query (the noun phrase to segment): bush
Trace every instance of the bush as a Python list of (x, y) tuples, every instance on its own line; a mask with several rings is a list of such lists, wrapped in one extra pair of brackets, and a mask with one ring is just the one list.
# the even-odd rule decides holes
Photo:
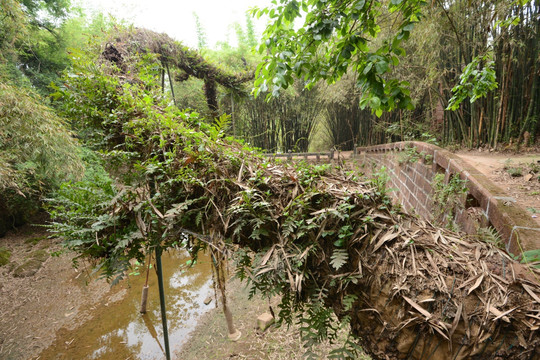
[(21, 225), (34, 213), (38, 210), (41, 198), (51, 190), (56, 188), (64, 181), (70, 178), (74, 178), (82, 169), (77, 142), (72, 137), (62, 120), (47, 107), (41, 104), (41, 98), (27, 89), (22, 89), (6, 84), (0, 84), (0, 214), (0, 235), (11, 227)]

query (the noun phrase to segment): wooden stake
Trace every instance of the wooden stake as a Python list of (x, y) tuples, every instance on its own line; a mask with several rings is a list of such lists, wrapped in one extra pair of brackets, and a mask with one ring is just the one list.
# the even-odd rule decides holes
[(147, 268), (145, 285), (143, 287), (142, 291), (141, 302), (140, 313), (145, 314), (147, 311), (147, 307), (148, 291), (149, 287), (148, 284), (149, 274), (151, 262), (151, 252), (148, 259), (148, 264)]
[(213, 249), (212, 254), (213, 265), (215, 269), (216, 273), (217, 283), (221, 294), (222, 306), (226, 321), (228, 330), (228, 336), (231, 341), (235, 341), (239, 340), (241, 336), (241, 332), (237, 330), (234, 326), (232, 313), (230, 311), (227, 304), (226, 293), (226, 287), (225, 282), (226, 282), (224, 270), (224, 261), (222, 258), (221, 254), (217, 254)]

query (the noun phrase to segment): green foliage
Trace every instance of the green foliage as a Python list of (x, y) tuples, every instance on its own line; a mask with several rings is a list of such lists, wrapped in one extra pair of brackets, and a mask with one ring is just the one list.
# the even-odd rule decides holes
[(66, 46), (61, 29), (54, 33), (42, 28), (32, 28), (30, 35), (19, 47), (18, 54), (18, 61), (22, 63), (21, 71), (24, 75), (42, 95), (47, 95), (49, 91), (48, 87), (51, 82), (55, 83), (59, 81), (59, 75), (69, 64)]
[(540, 163), (532, 161), (533, 162), (528, 163), (527, 165), (529, 173), (536, 175), (536, 174), (540, 174)]
[(302, 161), (298, 161), (295, 166), (299, 177), (298, 180), (302, 186), (313, 186), (315, 182), (319, 180), (323, 176), (329, 173), (332, 169), (332, 165), (328, 163), (316, 164), (312, 164)]
[(397, 159), (398, 163), (400, 164), (415, 163), (419, 161), (421, 157), (421, 154), (420, 154), (415, 146), (407, 146), (403, 151), (398, 154)]
[[(372, 308), (369, 294), (360, 292), (373, 284), (372, 278), (393, 281), (403, 270), (406, 261), (392, 260), (398, 255), (414, 261), (415, 249), (406, 228), (400, 228), (390, 203), (385, 194), (388, 177), (382, 174), (373, 180), (372, 186), (352, 180), (341, 166), (329, 172), (323, 167), (277, 163), (264, 158), (258, 152), (227, 136), (224, 131), (228, 120), (225, 116), (210, 126), (198, 114), (176, 109), (162, 93), (159, 74), (161, 69), (155, 57), (137, 47), (137, 52), (127, 54), (121, 67), (99, 62), (94, 58), (82, 56), (77, 59), (77, 71), (66, 76), (64, 88), (59, 89), (59, 94), (66, 102), (64, 110), (80, 128), (86, 131), (84, 138), (104, 157), (110, 176), (65, 186), (51, 202), (55, 230), (64, 237), (68, 246), (94, 261), (106, 277), (122, 277), (133, 258), (140, 262), (145, 253), (181, 245), (194, 254), (209, 246), (224, 253), (241, 248), (237, 255), (238, 264), (248, 267), (237, 274), (251, 281), (251, 292), (258, 291), (270, 296), (280, 294), (279, 314), (281, 323), (299, 322), (302, 338), (312, 358), (311, 346), (325, 338), (335, 343), (341, 325), (336, 319), (362, 324), (357, 308)], [(350, 339), (332, 355), (355, 358), (355, 347)], [(368, 262), (374, 257), (390, 275), (377, 273)], [(418, 247), (435, 244), (430, 236), (417, 236)], [(442, 252), (452, 250), (456, 240), (439, 252), (438, 256), (448, 256)], [(398, 213), (415, 224), (405, 226), (416, 227), (415, 220)], [(457, 247), (452, 254), (463, 256)], [(359, 333), (358, 327), (349, 330)]]
[(467, 181), (460, 178), (460, 174), (455, 174), (451, 175), (447, 184), (445, 182), (445, 174), (438, 173), (434, 177), (432, 181), (433, 194), (434, 218), (439, 224), (446, 224), (447, 227), (452, 228), (456, 227), (454, 220), (455, 211), (460, 208), (464, 207), (463, 197), (467, 192)]
[(540, 269), (540, 249), (536, 249), (534, 250), (524, 251), (520, 257), (521, 259), (521, 263), (528, 264), (529, 264), (534, 267)]
[[(128, 267), (130, 258), (143, 258), (143, 250), (160, 242), (162, 230), (157, 229), (152, 224), (162, 219), (181, 215), (183, 222), (200, 225), (202, 220), (198, 211), (188, 210), (204, 199), (180, 201), (173, 204), (169, 202), (168, 192), (180, 191), (179, 185), (198, 186), (202, 185), (201, 174), (213, 174), (216, 165), (206, 151), (217, 142), (231, 140), (224, 137), (229, 118), (222, 115), (213, 126), (200, 121), (197, 113), (186, 113), (168, 105), (168, 99), (163, 96), (160, 87), (160, 68), (153, 55), (142, 55), (133, 63), (132, 74), (141, 80), (120, 82), (117, 76), (109, 76), (120, 72), (118, 68), (105, 64), (97, 66), (88, 52), (75, 52), (73, 56), (75, 63), (74, 71), (66, 74), (65, 87), (58, 88), (54, 96), (64, 102), (63, 113), (70, 119), (85, 141), (93, 149), (100, 149), (109, 169), (123, 188), (119, 189), (104, 171), (102, 166), (90, 166), (82, 182), (65, 184), (50, 201), (49, 210), (56, 220), (52, 229), (65, 238), (67, 247), (75, 250), (85, 257), (102, 258), (101, 268), (105, 276), (119, 279)], [(168, 247), (178, 243), (178, 238), (172, 234), (168, 238)], [(187, 157), (179, 163), (176, 157), (179, 150), (185, 152)], [(247, 191), (241, 199), (248, 200), (250, 195)], [(236, 162), (231, 149), (230, 160)], [(159, 191), (153, 189), (159, 183)]]
[[(89, 150), (85, 150), (84, 158), (87, 165), (82, 181), (64, 183), (47, 202), (47, 209), (54, 220), (50, 226), (51, 230), (64, 236), (66, 248), (78, 252), (78, 258), (83, 257), (97, 258), (102, 257), (112, 249), (120, 249), (112, 255), (106, 258), (101, 267), (103, 276), (110, 277), (116, 276), (116, 280), (121, 279), (128, 267), (130, 258), (137, 258), (139, 262), (144, 262), (144, 254), (133, 252), (124, 254), (121, 250), (129, 243), (142, 238), (140, 231), (124, 216), (109, 212), (110, 206), (120, 206), (116, 203), (121, 199), (121, 194), (104, 168), (98, 156)], [(101, 240), (96, 242), (96, 238)]]
[(381, 196), (386, 196), (387, 194), (387, 189), (388, 191), (387, 185), (390, 179), (390, 176), (388, 175), (386, 167), (382, 166), (376, 171), (370, 179), (370, 180), (372, 184), (376, 189), (377, 193)]
[[(271, 19), (264, 34), (264, 43), (259, 47), (259, 52), (265, 55), (264, 62), (259, 65), (255, 85), (255, 95), (269, 91), (272, 96), (277, 96), (280, 90), (289, 87), (293, 82), (293, 75), (306, 79), (306, 87), (310, 88), (321, 79), (332, 83), (340, 79), (350, 68), (357, 72), (357, 83), (362, 91), (361, 108), (368, 106), (379, 116), (384, 111), (413, 108), (409, 94), (408, 83), (387, 77), (405, 51), (401, 45), (402, 41), (408, 39), (417, 22), (422, 18), (421, 7), (426, 3), (422, 0), (385, 2), (381, 1), (367, 2), (363, 0), (345, 1), (329, 1), (321, 2), (314, 0), (297, 1), (281, 0), (272, 7), (252, 11), (258, 16), (266, 15)], [(398, 30), (375, 49), (370, 48), (370, 40), (376, 38), (380, 32), (380, 17), (384, 10), (394, 15)], [(304, 23), (297, 31), (293, 25), (298, 18), (305, 18)]]
[(22, 90), (16, 87), (0, 83), (0, 207), (8, 217), (20, 214), (25, 218), (37, 210), (40, 198), (69, 178), (75, 178), (82, 168), (78, 155), (78, 146), (63, 121), (48, 108), (41, 104), (42, 100), (39, 96), (27, 90)]
[(256, 34), (253, 21), (251, 16), (247, 12), (246, 15), (246, 19), (245, 44), (249, 49), (254, 48), (257, 44), (258, 40)]
[(54, 19), (63, 18), (67, 15), (70, 4), (70, 0), (22, 0), (19, 2), (23, 5), (26, 12), (37, 25), (45, 27), (49, 25)]
[(300, 320), (300, 334), (306, 350), (305, 358), (310, 359), (316, 359), (320, 358), (316, 354), (312, 352), (313, 346), (326, 339), (335, 340), (337, 333), (336, 325), (332, 318), (332, 310), (325, 306), (321, 298), (317, 299), (313, 299), (310, 303)]
[(231, 125), (231, 118), (230, 116), (226, 114), (222, 114), (219, 118), (216, 118), (213, 125), (210, 130), (210, 135), (212, 139), (216, 140), (217, 138), (221, 138), (225, 136), (227, 130)]
[(332, 254), (330, 263), (335, 270), (339, 270), (340, 268), (348, 262), (349, 258), (348, 253), (346, 249), (341, 249), (338, 248), (334, 249)]
[(51, 82), (58, 84), (61, 72), (71, 64), (68, 54), (71, 48), (79, 48), (84, 46), (90, 38), (99, 39), (103, 38), (104, 31), (110, 28), (111, 22), (104, 19), (103, 15), (97, 15), (92, 18), (72, 11), (68, 0), (53, 0), (49, 1), (35, 0), (16, 1), (12, 0), (1, 0), (0, 5), (0, 79), (9, 81), (13, 84), (20, 86), (29, 87), (43, 95), (48, 95), (50, 91), (49, 86)]
[(505, 245), (504, 240), (502, 240), (501, 236), (497, 230), (493, 227), (489, 226), (491, 227), (483, 228), (479, 228), (477, 232), (478, 235), (481, 240), (492, 244), (497, 247), (501, 249), (505, 249)]
[[(428, 140), (446, 144), (460, 141), (470, 147), (488, 143), (493, 147), (498, 140), (522, 139), (524, 131), (537, 135), (539, 129), (535, 115), (538, 111), (538, 78), (531, 69), (537, 68), (538, 30), (536, 21), (540, 8), (537, 2), (519, 2), (508, 0), (450, 1), (428, 1), (429, 6), (418, 6), (419, 15), (414, 22), (414, 30), (405, 34), (395, 48), (402, 21), (411, 20), (401, 12), (404, 4), (414, 6), (416, 2), (407, 1), (396, 3), (389, 1), (277, 1), (267, 9), (255, 9), (254, 14), (271, 18), (259, 49), (264, 61), (259, 64), (255, 90), (258, 97), (280, 95), (299, 78), (308, 88), (322, 81), (353, 83), (353, 87), (337, 85), (323, 99), (333, 99), (326, 107), (329, 114), (322, 114), (323, 127), (326, 122), (338, 148), (344, 141), (365, 145), (404, 140)], [(360, 103), (363, 109), (372, 108), (372, 116), (356, 108), (343, 106), (349, 102)], [(350, 89), (341, 96), (334, 95), (343, 87)], [(359, 13), (356, 20), (348, 21), (356, 9)], [(352, 132), (349, 140), (337, 132)], [(454, 112), (444, 112), (444, 108), (461, 110)], [(496, 87), (497, 81), (505, 86)]]
[[(524, 171), (528, 171), (523, 168), (523, 167), (518, 164), (519, 165), (512, 165), (512, 161), (509, 159), (505, 162), (504, 166), (504, 170), (512, 177), (522, 177), (524, 173)], [(531, 171), (534, 175), (534, 168), (531, 168)]]
[(482, 56), (476, 56), (465, 68), (463, 72), (460, 76), (460, 83), (452, 89), (453, 96), (449, 101), (447, 108), (447, 110), (455, 110), (459, 109), (461, 102), (467, 98), (470, 98), (470, 102), (473, 103), (478, 99), (487, 96), (488, 92), (498, 88), (494, 66), (493, 56), (492, 52), (487, 54)]
[(207, 39), (205, 31), (201, 23), (198, 15), (194, 12), (193, 11), (193, 16), (195, 20), (196, 29), (198, 44), (198, 49), (201, 50), (206, 48), (207, 46)]
[(508, 174), (512, 177), (519, 177), (523, 176), (523, 170), (519, 167), (511, 167), (505, 169)]
[(397, 154), (397, 160), (399, 164), (416, 163), (421, 160), (426, 164), (431, 164), (433, 160), (433, 155), (427, 154), (424, 152), (419, 152), (415, 146), (409, 145), (405, 149)]
[[(260, 250), (255, 253), (238, 251), (237, 262), (248, 268), (239, 272), (238, 276), (253, 279), (253, 289), (269, 295), (283, 293), (280, 311), (282, 321), (290, 323), (300, 316), (304, 341), (308, 346), (327, 337), (334, 339), (338, 327), (332, 317), (333, 310), (324, 304), (320, 289), (302, 289), (303, 285), (311, 276), (307, 262), (314, 262), (321, 245), (342, 254), (327, 265), (329, 271), (346, 270), (346, 251), (358, 226), (375, 226), (370, 214), (358, 219), (352, 217), (364, 210), (362, 203), (371, 201), (371, 197), (361, 189), (336, 201), (329, 193), (321, 190), (322, 179), (330, 173), (330, 165), (313, 166), (301, 163), (280, 173), (279, 167), (257, 155), (256, 151), (226, 136), (229, 117), (223, 116), (210, 125), (201, 120), (198, 114), (181, 111), (168, 105), (168, 99), (162, 95), (154, 56), (142, 55), (126, 65), (134, 79), (145, 78), (145, 82), (120, 80), (116, 66), (96, 65), (90, 54), (80, 53), (75, 59), (75, 71), (66, 74), (65, 86), (55, 95), (65, 101), (64, 113), (71, 119), (91, 147), (99, 150), (111, 175), (107, 175), (101, 161), (90, 152), (86, 153), (89, 164), (83, 180), (64, 184), (49, 203), (49, 210), (55, 220), (51, 228), (64, 238), (67, 247), (97, 262), (97, 266), (104, 276), (116, 280), (125, 275), (130, 259), (137, 259), (140, 263), (147, 249), (175, 247), (186, 234), (197, 234), (222, 225), (220, 232), (227, 240)], [(206, 236), (200, 235), (201, 242), (191, 236), (181, 245), (194, 253), (205, 246)], [(267, 245), (277, 236), (294, 245), (281, 261), (284, 248)], [(346, 287), (352, 280), (339, 275), (333, 282), (332, 287)], [(304, 308), (296, 297), (303, 292), (314, 296)], [(279, 199), (284, 204), (281, 209), (274, 205)], [(352, 298), (346, 298), (350, 307)]]
[(0, 81), (4, 82), (8, 81), (13, 81), (22, 82), (20, 72), (16, 66), (17, 54), (17, 49), (15, 45), (24, 39), (28, 33), (28, 21), (18, 1), (14, 0), (0, 0)]

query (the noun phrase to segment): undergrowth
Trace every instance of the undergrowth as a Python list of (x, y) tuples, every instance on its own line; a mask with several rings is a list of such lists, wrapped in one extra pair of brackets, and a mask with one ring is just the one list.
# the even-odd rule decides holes
[(432, 181), (433, 197), (434, 220), (439, 224), (444, 225), (450, 229), (457, 229), (458, 227), (454, 220), (455, 219), (456, 211), (464, 207), (463, 197), (467, 192), (466, 180), (462, 180), (459, 174), (452, 174), (449, 179), (448, 183), (445, 183), (445, 174), (439, 173), (434, 176)]

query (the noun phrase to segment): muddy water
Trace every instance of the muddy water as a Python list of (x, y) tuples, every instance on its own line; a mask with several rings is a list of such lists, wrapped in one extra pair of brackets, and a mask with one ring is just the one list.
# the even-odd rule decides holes
[[(75, 359), (79, 360), (88, 359), (112, 360), (127, 359), (164, 359), (163, 338), (156, 271), (151, 269), (149, 281), (148, 312), (144, 316), (139, 313), (141, 293), (145, 280), (144, 270), (137, 276), (130, 276), (128, 281), (123, 281), (112, 297), (118, 297), (122, 300), (102, 304), (94, 308), (82, 310), (90, 311), (94, 317), (73, 330), (61, 329), (57, 335), (55, 343), (41, 353), (39, 359)], [(170, 344), (172, 352), (180, 346), (194, 328), (198, 317), (214, 305), (204, 305), (204, 299), (212, 292), (210, 259), (201, 255), (197, 264), (191, 268), (182, 267), (190, 257), (184, 252), (164, 253), (162, 257)]]

